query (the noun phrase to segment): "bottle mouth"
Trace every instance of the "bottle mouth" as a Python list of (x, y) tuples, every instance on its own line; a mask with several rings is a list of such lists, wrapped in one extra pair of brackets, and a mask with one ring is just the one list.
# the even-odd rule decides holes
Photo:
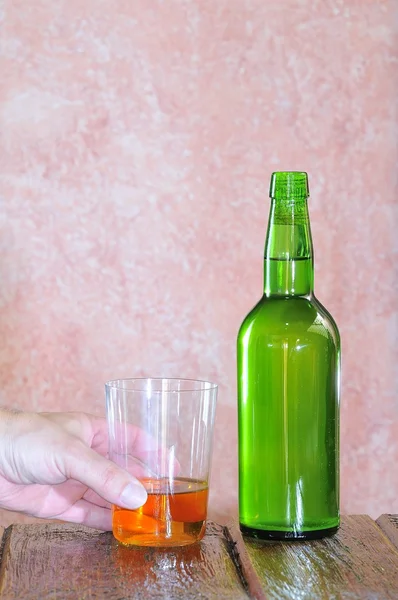
[(304, 199), (308, 198), (309, 194), (308, 176), (306, 172), (292, 171), (280, 171), (272, 173), (270, 185), (270, 190), (269, 194), (272, 199), (282, 199), (289, 200)]

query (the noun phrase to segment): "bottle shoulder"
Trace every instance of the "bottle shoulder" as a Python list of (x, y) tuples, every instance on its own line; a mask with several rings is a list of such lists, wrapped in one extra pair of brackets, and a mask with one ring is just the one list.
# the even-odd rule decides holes
[(335, 320), (331, 314), (317, 298), (313, 295), (313, 301), (315, 306), (316, 306), (319, 313), (330, 327), (333, 332), (337, 342), (340, 344), (340, 333), (337, 324)]
[(333, 339), (336, 345), (340, 345), (340, 337), (336, 323), (331, 315), (315, 296), (307, 297), (268, 297), (264, 295), (243, 320), (238, 335), (238, 340), (244, 336), (279, 335), (300, 333), (300, 335), (306, 332), (316, 335), (326, 336)]

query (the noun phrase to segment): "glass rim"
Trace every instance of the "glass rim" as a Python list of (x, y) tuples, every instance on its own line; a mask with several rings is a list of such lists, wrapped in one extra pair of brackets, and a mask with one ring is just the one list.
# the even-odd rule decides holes
[[(209, 391), (218, 389), (218, 384), (205, 380), (188, 378), (158, 377), (133, 377), (129, 378), (121, 378), (105, 381), (105, 388), (119, 390), (129, 392), (146, 392), (147, 388), (139, 384), (150, 381), (157, 382), (165, 381), (170, 382), (184, 382), (190, 384), (205, 384), (205, 388), (199, 389), (194, 387), (181, 390), (151, 390), (151, 394), (173, 394), (177, 393), (179, 394), (197, 392)], [(137, 388), (134, 384), (132, 387), (123, 387), (122, 383), (131, 383), (137, 384)]]

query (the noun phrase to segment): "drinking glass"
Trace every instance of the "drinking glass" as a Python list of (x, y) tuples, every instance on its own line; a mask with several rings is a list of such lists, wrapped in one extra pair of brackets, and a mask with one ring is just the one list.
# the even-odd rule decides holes
[(145, 378), (139, 379), (121, 379), (107, 382), (105, 386), (110, 459), (140, 480), (147, 490), (148, 496), (146, 503), (136, 510), (130, 510), (114, 505), (112, 509), (113, 534), (118, 541), (126, 545), (147, 546), (182, 546), (196, 542), (204, 536), (207, 511), (208, 493), (213, 431), (217, 393), (217, 385), (211, 382), (185, 379)]

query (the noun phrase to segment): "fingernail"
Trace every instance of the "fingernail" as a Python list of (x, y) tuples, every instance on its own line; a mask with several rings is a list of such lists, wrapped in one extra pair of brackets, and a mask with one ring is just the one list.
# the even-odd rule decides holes
[(146, 502), (147, 498), (147, 494), (145, 488), (138, 482), (132, 482), (125, 487), (120, 497), (120, 502), (125, 508), (135, 509), (142, 506)]

